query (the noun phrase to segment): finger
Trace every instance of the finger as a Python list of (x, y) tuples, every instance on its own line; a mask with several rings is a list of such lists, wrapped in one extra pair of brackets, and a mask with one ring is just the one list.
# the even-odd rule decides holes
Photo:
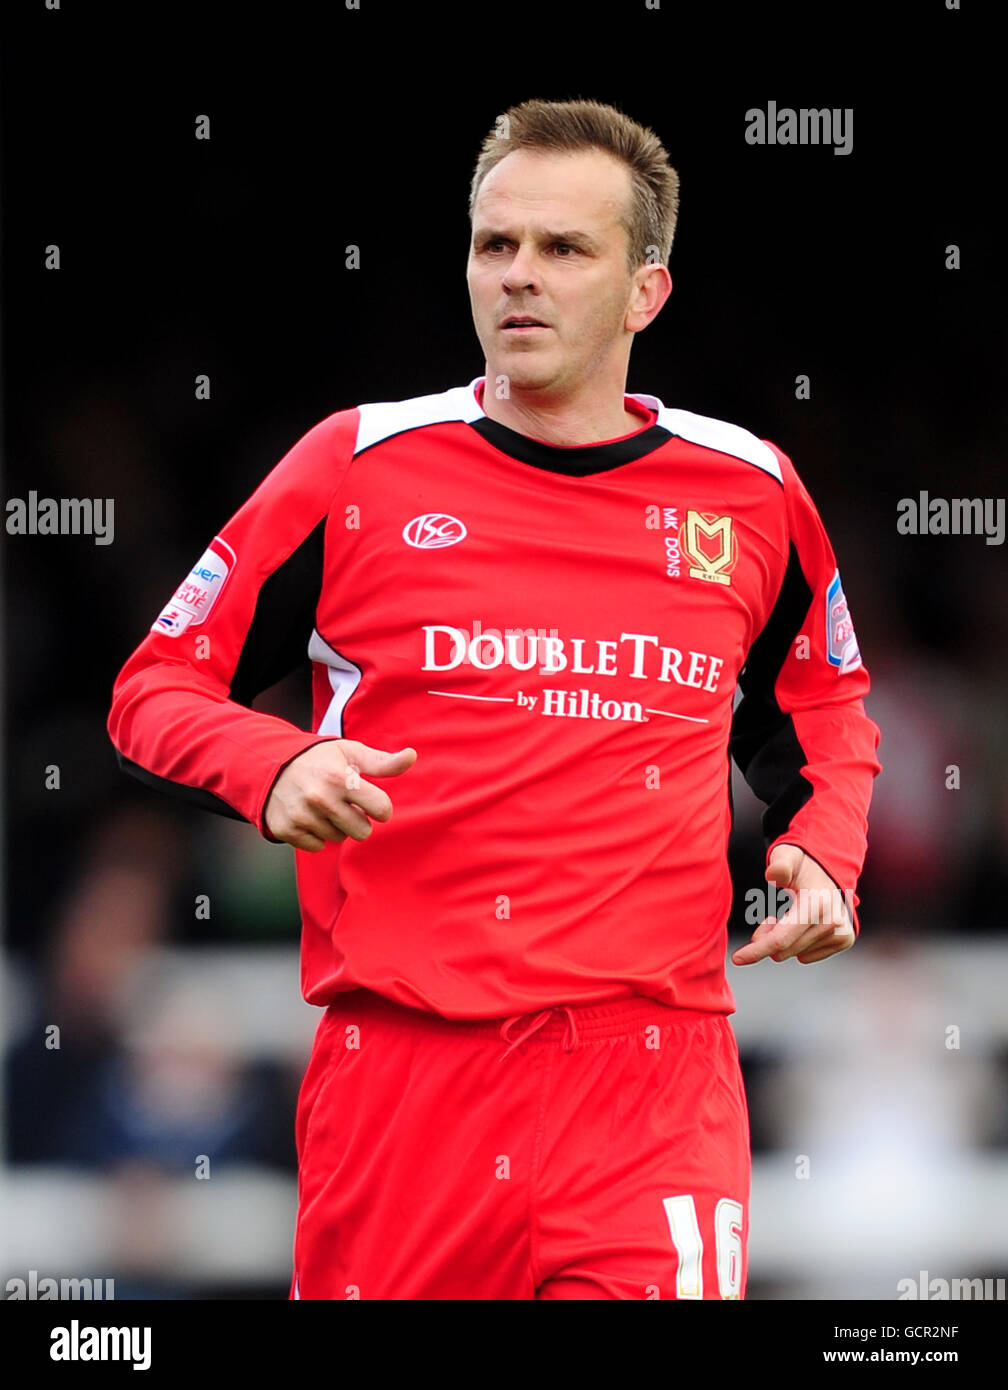
[(772, 945), (768, 945), (764, 942), (750, 942), (736, 950), (731, 957), (732, 963), (739, 966), (753, 964), (763, 959), (771, 953), (773, 949)]
[(357, 806), (371, 818), (384, 822), (390, 819), (392, 812), (392, 803), (390, 797), (383, 790), (360, 778), (359, 769), (350, 764), (346, 769), (339, 795), (343, 802)]
[(397, 775), (411, 767), (417, 758), (417, 751), (410, 746), (393, 752), (374, 748), (359, 741), (346, 739), (340, 741), (341, 748), (348, 762), (354, 765), (367, 776), (388, 776)]
[(289, 823), (288, 829), (280, 834), (279, 838), (297, 847), (315, 851), (323, 847), (326, 843), (339, 842), (348, 838), (348, 832), (323, 810), (312, 810), (304, 807), (296, 818)]
[(359, 841), (367, 839), (371, 835), (373, 827), (368, 817), (348, 802), (346, 802), (326, 813), (325, 826), (334, 833), (327, 834), (328, 839), (339, 839), (352, 838)]
[(848, 949), (854, 944), (855, 937), (851, 933), (851, 936), (838, 941), (825, 944), (812, 951), (804, 952), (797, 957), (801, 963), (805, 964), (814, 962)]
[(331, 840), (351, 837), (359, 840), (368, 838), (372, 830), (371, 822), (365, 814), (355, 806), (344, 792), (325, 789), (307, 797), (298, 819), (298, 826), (324, 839)]
[(811, 952), (804, 952), (796, 956), (800, 964), (810, 964), (826, 958), (837, 953), (845, 948), (833, 945)]
[(297, 849), (313, 853), (325, 848), (326, 840), (306, 830), (292, 830), (288, 833), (276, 837)]
[(739, 965), (754, 963), (769, 956), (775, 959), (781, 952), (788, 952), (795, 942), (799, 940), (806, 930), (802, 923), (786, 915), (778, 919), (767, 918), (756, 930), (750, 942), (732, 954), (732, 962)]
[(772, 959), (779, 963), (795, 957), (802, 953), (819, 948), (822, 944), (822, 933), (817, 931), (810, 932), (806, 927), (797, 939), (773, 954)]
[(779, 924), (780, 919), (774, 916), (769, 916), (761, 922), (752, 934), (751, 941), (761, 940), (776, 929)]
[(293, 844), (298, 837), (297, 847), (301, 848), (310, 846), (300, 843), (300, 839), (318, 842), (318, 846), (310, 847), (320, 847), (327, 843), (342, 841), (347, 838), (347, 832), (324, 811), (313, 811), (309, 808), (303, 810), (292, 823), (289, 836), (285, 837)]
[(826, 924), (809, 927), (804, 936), (792, 945), (787, 952), (787, 957), (795, 957), (803, 961), (806, 956), (813, 955), (818, 959), (838, 952), (849, 947), (855, 939), (853, 929), (844, 924)]
[(756, 947), (773, 929), (776, 924), (776, 918), (767, 918), (757, 926), (749, 942), (735, 950), (732, 954), (731, 959), (734, 964), (748, 964), (762, 958), (762, 954), (756, 951)]
[(773, 882), (780, 887), (785, 887), (793, 883), (806, 853), (796, 846), (783, 844), (776, 847), (772, 853), (765, 872), (766, 882)]
[(771, 955), (781, 948), (779, 940), (769, 931), (764, 937), (758, 939), (755, 937), (748, 943), (737, 949), (732, 955), (731, 960), (737, 965), (752, 964)]

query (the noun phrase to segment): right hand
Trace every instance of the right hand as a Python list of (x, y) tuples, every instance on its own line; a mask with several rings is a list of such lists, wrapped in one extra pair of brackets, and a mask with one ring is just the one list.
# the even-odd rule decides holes
[(370, 818), (386, 822), (392, 815), (392, 801), (384, 791), (361, 778), (360, 773), (381, 777), (399, 775), (415, 763), (417, 752), (410, 746), (392, 753), (349, 739), (332, 739), (312, 746), (285, 767), (274, 785), (266, 805), (264, 822), (272, 837), (313, 853), (322, 849), (326, 842), (368, 838), (372, 831)]

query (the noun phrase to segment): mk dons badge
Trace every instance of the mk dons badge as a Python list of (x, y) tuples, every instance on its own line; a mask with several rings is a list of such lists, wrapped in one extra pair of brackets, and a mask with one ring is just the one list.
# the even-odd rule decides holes
[(730, 575), (737, 563), (738, 555), (737, 541), (730, 516), (721, 516), (689, 510), (679, 534), (680, 548), (691, 563), (688, 570), (690, 577), (730, 586)]

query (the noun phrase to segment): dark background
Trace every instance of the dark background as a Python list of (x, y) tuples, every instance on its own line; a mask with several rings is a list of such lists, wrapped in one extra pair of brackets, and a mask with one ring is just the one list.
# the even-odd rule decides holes
[[(2, 68), (3, 256), (3, 497), (115, 497), (115, 539), (3, 536), (7, 951), (38, 995), (22, 1007), (8, 1059), (7, 1160), (109, 1166), (127, 1156), (174, 1164), (178, 1135), (141, 1143), (87, 1086), (124, 1057), (105, 999), (119, 959), (148, 945), (297, 944), (298, 919), (286, 849), (250, 896), (240, 861), (216, 855), (209, 818), (161, 800), (121, 774), (104, 726), (114, 677), (196, 556), (287, 449), (320, 418), (357, 403), (438, 392), (483, 372), (465, 287), (468, 184), (482, 137), (506, 107), (531, 96), (612, 101), (661, 137), (683, 181), (669, 304), (633, 347), (627, 388), (742, 425), (787, 451), (817, 503), (834, 544), (874, 692), (867, 703), (884, 736), (860, 913), (867, 933), (1001, 936), (1008, 874), (1004, 660), (1004, 549), (980, 537), (898, 536), (899, 498), (1003, 496), (1005, 419), (1003, 140), (993, 39), (975, 5), (760, 7), (545, 4), (282, 7), (66, 5), (52, 13), (40, 1), (5, 13)], [(234, 1154), (290, 1172), (296, 1068), (260, 1059), (242, 1072)], [(777, 106), (854, 107), (853, 152), (746, 144), (745, 111)], [(29, 1019), (57, 1002), (80, 1019), (60, 1080), (33, 1058)], [(762, 880), (758, 819), (743, 803), (732, 849), (737, 895)], [(258, 704), (303, 719), (305, 687), (294, 677)], [(747, 1053), (756, 1149), (774, 1137), (758, 1106), (761, 1057)], [(210, 922), (193, 920), (193, 895), (211, 886), (216, 907)], [(44, 247), (60, 245), (60, 271), (44, 270)], [(193, 398), (198, 373), (210, 374), (211, 400)], [(46, 1094), (66, 1124), (39, 1122)], [(962, 790), (945, 789), (945, 767), (962, 767)], [(210, 116), (211, 140), (193, 139), (198, 114)], [(43, 767), (56, 763), (62, 787), (46, 791)], [(797, 375), (811, 377), (811, 400), (795, 400)], [(961, 247), (962, 269), (944, 268), (950, 243)], [(360, 246), (360, 270), (345, 269), (347, 245)]]

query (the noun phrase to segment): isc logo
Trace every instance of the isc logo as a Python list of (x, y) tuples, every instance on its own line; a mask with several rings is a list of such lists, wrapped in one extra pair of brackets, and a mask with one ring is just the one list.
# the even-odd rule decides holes
[(464, 523), (458, 519), (446, 514), (433, 513), (421, 515), (411, 520), (404, 528), (402, 534), (407, 544), (416, 548), (439, 548), (454, 544), (462, 540), (468, 534)]

